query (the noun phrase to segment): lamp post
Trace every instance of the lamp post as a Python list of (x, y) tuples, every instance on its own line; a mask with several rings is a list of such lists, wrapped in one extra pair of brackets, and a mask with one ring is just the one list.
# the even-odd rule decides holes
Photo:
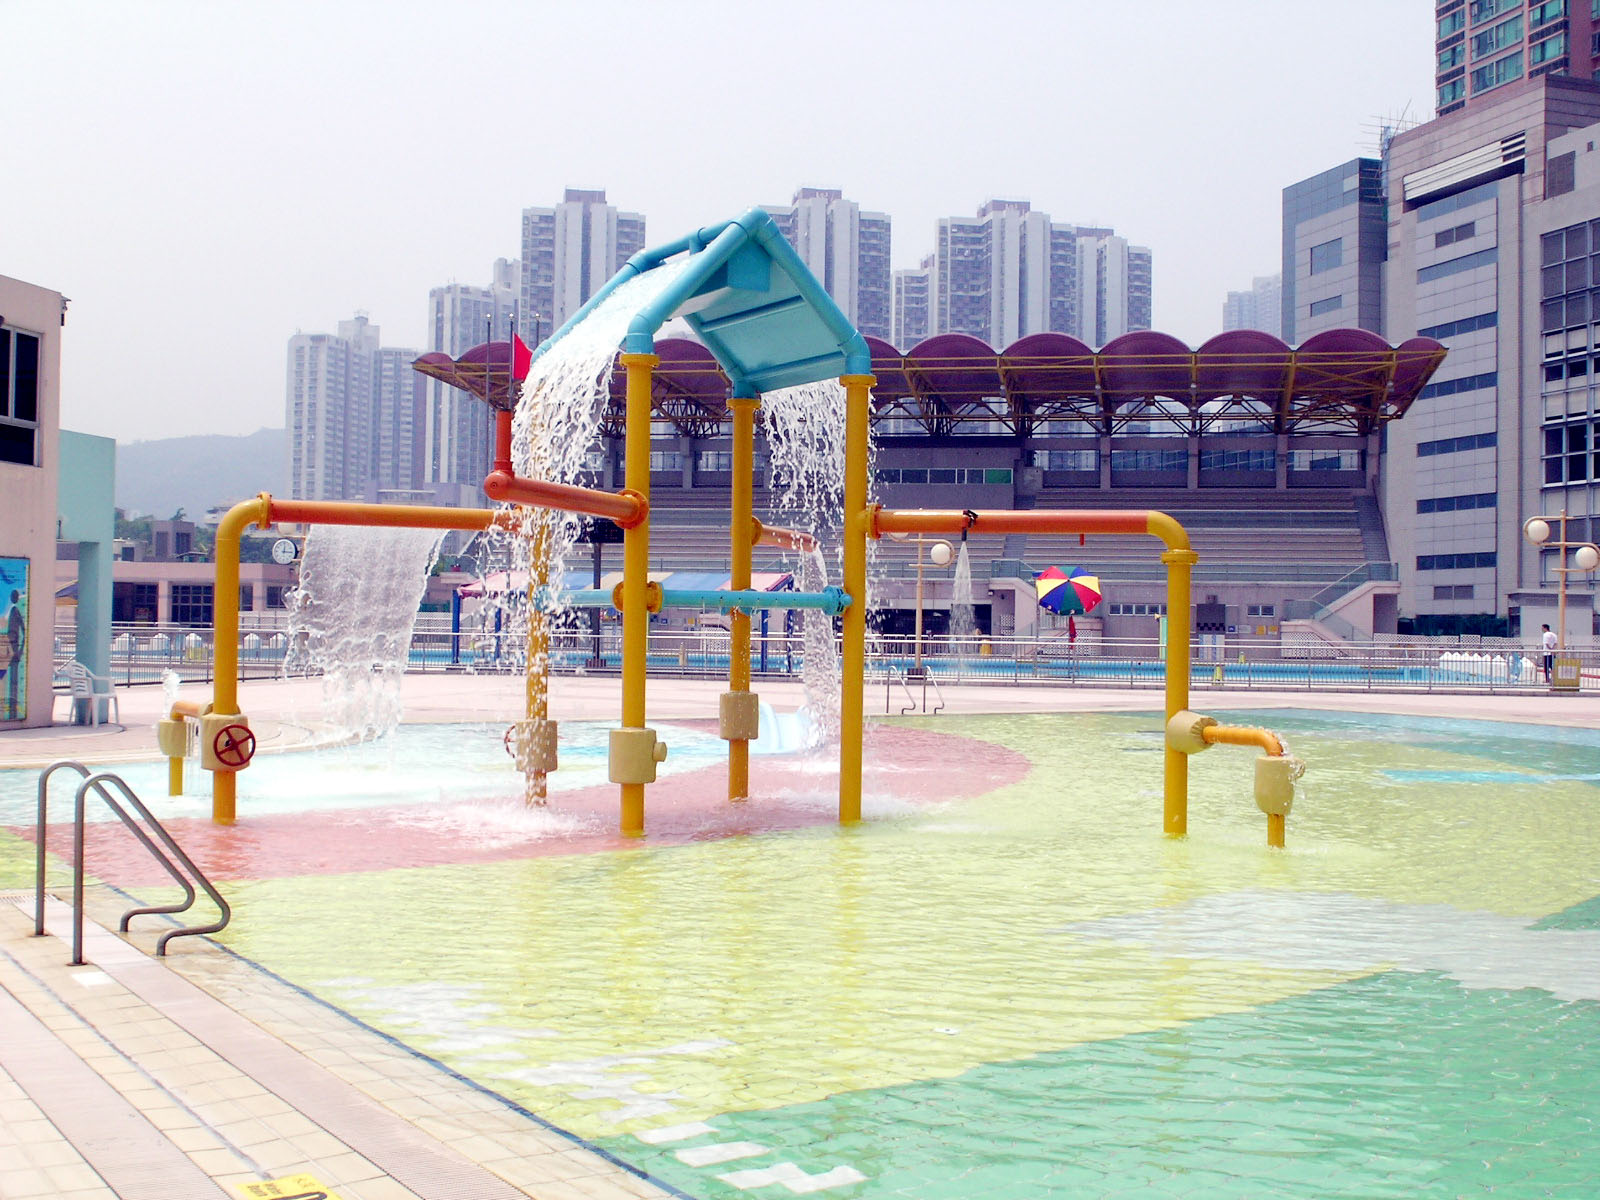
[[(916, 537), (917, 546), (915, 615), (914, 620), (914, 666), (911, 673), (914, 678), (923, 676), (922, 651), (925, 550), (932, 565), (943, 567), (949, 565), (954, 556), (954, 549), (950, 542), (938, 538), (928, 542), (920, 532)], [(911, 535), (903, 533), (891, 533), (886, 536), (897, 541), (906, 541)]]
[[(1557, 641), (1558, 648), (1565, 649), (1565, 620), (1567, 597), (1567, 575), (1573, 571), (1588, 573), (1600, 566), (1600, 548), (1589, 542), (1571, 542), (1567, 540), (1567, 512), (1564, 507), (1558, 516), (1536, 516), (1529, 519), (1522, 525), (1525, 539), (1536, 547), (1556, 549), (1559, 553), (1557, 563), (1553, 568), (1558, 574), (1558, 608)], [(1559, 523), (1557, 541), (1550, 541), (1552, 521)], [(1574, 566), (1567, 566), (1568, 550), (1576, 551), (1572, 556)]]

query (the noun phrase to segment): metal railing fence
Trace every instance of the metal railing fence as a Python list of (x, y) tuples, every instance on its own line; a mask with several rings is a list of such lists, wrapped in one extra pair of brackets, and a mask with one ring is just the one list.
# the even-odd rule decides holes
[[(1540, 649), (1505, 639), (1385, 639), (1333, 644), (1318, 639), (1271, 638), (1229, 640), (1226, 651), (1208, 659), (1210, 648), (1197, 645), (1190, 676), (1196, 688), (1488, 692), (1546, 691)], [(930, 678), (946, 683), (1160, 688), (1164, 678), (1164, 649), (1154, 640), (1079, 639), (1047, 636), (951, 638), (873, 635), (868, 643), (867, 678), (881, 687), (893, 672), (914, 679), (919, 662)], [(113, 630), (110, 675), (119, 686), (158, 682), (170, 670), (187, 682), (210, 682), (213, 650), (209, 629), (118, 625)], [(406, 669), (413, 673), (522, 674), (526, 667), (524, 642), (513, 632), (452, 632), (439, 620), (424, 620), (412, 634)], [(652, 629), (648, 664), (651, 673), (681, 677), (727, 678), (730, 637), (725, 629)], [(609, 623), (596, 634), (582, 628), (553, 635), (549, 667), (556, 674), (620, 673), (621, 632)], [(241, 638), (240, 673), (245, 680), (282, 677), (291, 634), (280, 627), (246, 628)], [(752, 671), (757, 678), (799, 677), (806, 648), (802, 636), (752, 631)], [(1600, 692), (1600, 647), (1563, 650), (1560, 656), (1578, 661), (1579, 692)], [(76, 656), (71, 629), (60, 629), (54, 653), (60, 664)]]

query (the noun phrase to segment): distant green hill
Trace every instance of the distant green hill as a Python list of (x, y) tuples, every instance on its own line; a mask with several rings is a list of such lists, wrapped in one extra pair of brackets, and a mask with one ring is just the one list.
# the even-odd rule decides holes
[(118, 444), (116, 451), (116, 505), (132, 514), (151, 515), (165, 520), (181, 507), (194, 520), (212, 507), (252, 496), (262, 490), (281, 495), (287, 491), (287, 430), (263, 429), (244, 436), (204, 435)]

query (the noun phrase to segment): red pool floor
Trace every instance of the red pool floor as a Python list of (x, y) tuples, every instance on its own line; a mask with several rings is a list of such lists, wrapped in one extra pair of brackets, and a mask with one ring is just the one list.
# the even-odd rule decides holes
[[(814, 756), (762, 756), (751, 759), (751, 798), (738, 804), (728, 801), (725, 762), (665, 777), (646, 790), (646, 837), (627, 839), (618, 833), (618, 788), (608, 783), (554, 794), (545, 810), (525, 811), (513, 794), (498, 802), (315, 810), (313, 797), (305, 812), (252, 816), (247, 772), (239, 780), (239, 820), (230, 827), (191, 817), (166, 822), (171, 834), (207, 875), (216, 880), (249, 880), (486, 862), (543, 856), (611, 851), (827, 825), (837, 821), (837, 760), (828, 752)], [(924, 805), (968, 797), (1021, 779), (1030, 767), (1025, 756), (989, 742), (925, 729), (878, 727), (868, 743), (863, 805), (869, 819), (898, 805)], [(169, 878), (119, 822), (90, 824), (84, 853), (87, 871), (103, 881), (126, 886), (158, 884)], [(70, 854), (71, 826), (51, 825), (48, 845), (58, 854)], [(31, 839), (32, 829), (12, 830)]]

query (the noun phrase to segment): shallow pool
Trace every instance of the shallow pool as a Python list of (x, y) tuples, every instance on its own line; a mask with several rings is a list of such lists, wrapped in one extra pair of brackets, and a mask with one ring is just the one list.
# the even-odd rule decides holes
[[(1600, 1193), (1600, 788), (1600, 732), (1401, 718), (1285, 713), (1223, 715), (1277, 729), (1310, 765), (1282, 853), (1266, 849), (1264, 821), (1250, 799), (1251, 753), (1223, 748), (1195, 758), (1188, 839), (1160, 835), (1160, 721), (1148, 714), (921, 719), (902, 726), (962, 734), (937, 765), (958, 777), (984, 746), (1024, 756), (1025, 776), (962, 800), (902, 807), (850, 830), (829, 825), (610, 851), (230, 882), (237, 921), (220, 939), (248, 958), (690, 1196), (961, 1197), (1595, 1196)], [(880, 787), (899, 769), (892, 737), (868, 747)]]

